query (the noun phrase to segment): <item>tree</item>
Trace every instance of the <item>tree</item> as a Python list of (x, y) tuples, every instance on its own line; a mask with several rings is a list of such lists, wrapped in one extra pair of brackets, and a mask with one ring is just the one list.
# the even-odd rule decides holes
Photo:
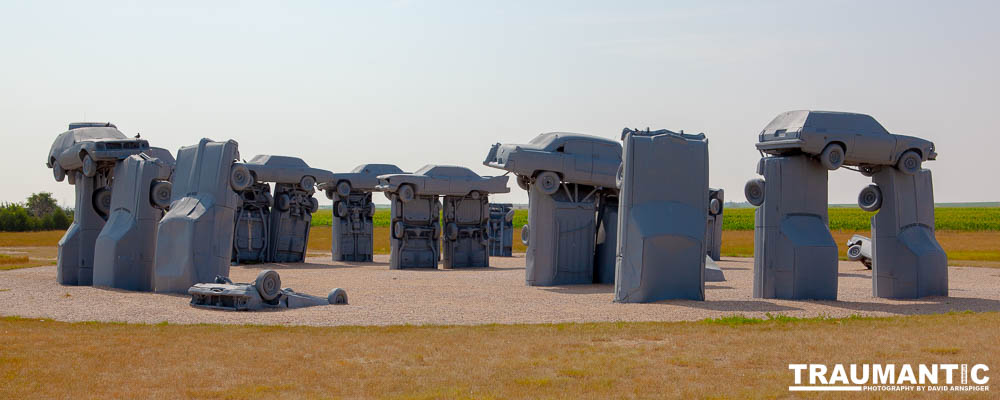
[(29, 213), (36, 218), (41, 218), (54, 212), (55, 211), (59, 210), (58, 204), (50, 192), (40, 192), (31, 195), (27, 200), (26, 207)]

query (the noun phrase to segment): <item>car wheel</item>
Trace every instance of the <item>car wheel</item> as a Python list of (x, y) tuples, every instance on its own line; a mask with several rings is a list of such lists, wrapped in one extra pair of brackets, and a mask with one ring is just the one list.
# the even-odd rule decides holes
[(373, 217), (375, 214), (376, 208), (375, 204), (370, 202), (367, 207), (367, 213), (368, 217)]
[(479, 200), (481, 197), (481, 193), (478, 191), (472, 191), (469, 193), (469, 197), (473, 200)]
[(171, 182), (165, 181), (154, 181), (150, 190), (150, 201), (153, 207), (161, 209), (167, 209), (170, 205), (171, 202), (172, 186)]
[(331, 189), (327, 189), (324, 191), (326, 196), (329, 200), (334, 200), (335, 198), (335, 191)]
[(516, 180), (518, 186), (522, 189), (526, 191), (530, 190), (530, 177), (522, 175), (517, 175)]
[(337, 183), (336, 190), (337, 194), (343, 197), (348, 197), (352, 191), (350, 183), (346, 181), (341, 181)]
[(67, 175), (67, 180), (70, 185), (75, 185), (76, 183), (77, 172), (75, 171), (70, 171)]
[(273, 300), (279, 296), (281, 289), (281, 284), (280, 277), (276, 271), (270, 270), (264, 270), (259, 273), (255, 280), (254, 284), (258, 292), (263, 299), (267, 301)]
[(414, 189), (412, 185), (408, 184), (403, 184), (398, 188), (397, 194), (401, 201), (405, 203), (413, 200), (416, 194)]
[(759, 206), (763, 204), (765, 195), (765, 183), (764, 179), (757, 178), (748, 181), (745, 185), (744, 191), (747, 201), (754, 206)]
[(457, 224), (453, 222), (446, 224), (445, 233), (447, 238), (452, 241), (457, 240), (459, 230)]
[(831, 143), (826, 146), (820, 155), (820, 161), (825, 168), (829, 170), (835, 170), (839, 168), (843, 165), (845, 157), (845, 151), (842, 145)]
[(879, 210), (882, 204), (882, 194), (880, 189), (876, 184), (871, 184), (862, 189), (863, 190), (859, 193), (858, 204), (860, 208), (866, 211), (873, 212)]
[(328, 300), (329, 304), (338, 305), (344, 305), (348, 304), (348, 299), (346, 291), (340, 288), (334, 288), (328, 295)]
[(53, 162), (52, 164), (53, 176), (57, 182), (62, 182), (66, 176), (66, 172), (57, 162)]
[(319, 202), (316, 198), (310, 197), (309, 200), (309, 213), (311, 214), (316, 213), (319, 209)]
[(861, 257), (861, 246), (859, 245), (854, 245), (848, 248), (847, 254), (848, 260), (853, 261), (858, 261)]
[(316, 180), (313, 176), (305, 176), (300, 179), (299, 185), (301, 189), (309, 193), (314, 192), (315, 188)]
[(529, 227), (527, 224), (522, 227), (521, 232), (521, 241), (524, 245), (528, 246), (529, 244)]
[(82, 170), (85, 176), (89, 178), (90, 177), (94, 177), (97, 173), (97, 164), (89, 154), (85, 154), (82, 160)]
[(436, 240), (440, 239), (441, 235), (441, 229), (440, 224), (433, 224), (432, 227), (432, 237), (435, 241)]
[(338, 201), (334, 207), (337, 216), (341, 218), (346, 218), (348, 215), (348, 206), (342, 201)]
[(616, 175), (616, 181), (615, 181), (617, 189), (621, 189), (623, 184), (624, 178), (624, 173), (623, 168), (624, 162), (619, 165)]
[(93, 193), (93, 208), (102, 216), (106, 217), (110, 214), (112, 193), (110, 189), (104, 187), (97, 190)]
[(914, 151), (910, 150), (903, 153), (897, 163), (897, 169), (906, 174), (913, 175), (919, 172), (922, 168), (922, 160), (919, 154)]
[(288, 210), (290, 206), (291, 199), (287, 193), (283, 193), (278, 196), (275, 202), (275, 206), (278, 210), (283, 212)]
[(237, 192), (247, 189), (253, 182), (253, 178), (248, 168), (243, 164), (233, 164), (231, 168), (230, 179), (230, 185), (233, 190)]
[(546, 171), (541, 173), (536, 177), (535, 182), (544, 194), (551, 195), (556, 193), (560, 186), (560, 177), (554, 172)]
[(712, 215), (719, 215), (722, 209), (722, 205), (721, 203), (718, 199), (714, 198), (710, 200), (709, 209), (709, 213)]
[(401, 221), (396, 221), (393, 225), (393, 237), (397, 239), (401, 239), (404, 237), (405, 231), (405, 226), (403, 222)]

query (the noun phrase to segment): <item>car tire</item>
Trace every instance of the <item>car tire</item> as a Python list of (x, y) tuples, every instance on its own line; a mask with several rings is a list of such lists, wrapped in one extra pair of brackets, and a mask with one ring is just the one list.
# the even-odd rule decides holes
[(347, 181), (339, 181), (336, 186), (336, 192), (339, 196), (344, 197), (348, 197), (352, 191), (351, 184)]
[(66, 172), (57, 162), (53, 162), (52, 167), (54, 179), (58, 182), (62, 182), (66, 177)]
[(820, 162), (825, 168), (832, 171), (838, 169), (843, 165), (845, 158), (845, 149), (840, 144), (832, 143), (826, 146), (820, 155)]
[(415, 198), (416, 194), (415, 190), (412, 185), (408, 184), (402, 184), (397, 191), (397, 195), (402, 202), (406, 203), (411, 201)]
[(232, 165), (229, 179), (231, 188), (237, 192), (245, 190), (253, 183), (254, 179), (249, 170), (244, 164), (237, 163)]
[(277, 298), (281, 291), (281, 282), (279, 274), (275, 271), (271, 270), (264, 270), (259, 273), (255, 280), (254, 285), (262, 298), (267, 301), (271, 301)]
[(922, 160), (919, 154), (912, 150), (908, 150), (901, 155), (897, 163), (897, 169), (908, 175), (913, 175), (919, 172), (922, 168)]
[(376, 211), (376, 207), (374, 203), (370, 202), (367, 207), (367, 214), (370, 218), (374, 216)]
[(94, 191), (92, 198), (94, 210), (99, 214), (106, 217), (110, 214), (111, 208), (112, 191), (109, 188), (103, 187)]
[(516, 182), (519, 187), (527, 192), (530, 188), (530, 177), (522, 175), (517, 175), (516, 178)]
[(861, 245), (853, 245), (848, 248), (847, 252), (847, 256), (848, 260), (853, 261), (857, 261), (861, 259)]
[(315, 177), (309, 176), (305, 176), (300, 179), (299, 185), (301, 189), (309, 193), (313, 193), (315, 189), (316, 181)]
[(746, 199), (751, 204), (755, 206), (761, 206), (765, 199), (765, 183), (764, 179), (756, 178), (757, 179), (752, 179), (747, 182), (744, 189)]
[(348, 299), (346, 291), (340, 288), (333, 288), (328, 295), (328, 303), (332, 305), (348, 305)]
[(452, 241), (457, 240), (459, 230), (457, 224), (453, 222), (449, 222), (451, 223), (446, 224), (445, 230), (445, 234), (448, 240)]
[(171, 203), (172, 187), (171, 182), (167, 181), (157, 180), (152, 183), (149, 196), (151, 205), (156, 208), (163, 209), (168, 209)]
[(469, 197), (473, 200), (479, 200), (481, 197), (481, 193), (478, 191), (472, 191), (469, 193)]
[(544, 171), (536, 176), (535, 183), (544, 194), (551, 195), (555, 194), (560, 189), (560, 178), (555, 172), (549, 171)]
[(880, 188), (874, 184), (870, 184), (861, 190), (858, 197), (858, 204), (861, 209), (866, 211), (873, 212), (879, 210), (882, 204), (882, 194)]
[(403, 239), (405, 232), (405, 224), (401, 221), (396, 221), (393, 225), (392, 236), (397, 239)]
[(529, 244), (529, 227), (527, 224), (522, 227), (521, 232), (521, 242), (526, 246), (530, 245)]
[(89, 154), (85, 154), (82, 160), (82, 171), (85, 176), (89, 178), (94, 177), (97, 173), (97, 164)]
[(286, 193), (281, 193), (277, 198), (275, 202), (275, 206), (279, 211), (284, 212), (289, 210), (291, 201), (290, 196)]
[(311, 214), (316, 213), (319, 209), (319, 201), (315, 198), (310, 196), (309, 201), (309, 213)]
[(348, 215), (348, 207), (346, 203), (342, 201), (338, 201), (334, 206), (334, 211), (339, 218), (346, 218)]
[(332, 189), (328, 189), (324, 190), (326, 197), (330, 200), (334, 200), (336, 197), (336, 192)]
[(714, 198), (710, 200), (709, 209), (710, 216), (711, 215), (716, 215), (720, 214), (722, 210), (722, 205), (718, 198)]
[(76, 184), (77, 172), (75, 171), (70, 171), (67, 175), (67, 181), (70, 185), (74, 185)]

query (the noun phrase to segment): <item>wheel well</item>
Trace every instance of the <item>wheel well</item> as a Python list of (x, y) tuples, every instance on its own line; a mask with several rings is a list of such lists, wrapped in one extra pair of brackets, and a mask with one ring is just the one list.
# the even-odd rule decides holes
[(840, 141), (832, 141), (827, 144), (828, 147), (831, 144), (837, 144), (841, 146), (844, 151), (846, 158), (846, 154), (848, 150), (846, 144)]
[(558, 176), (561, 181), (563, 178), (563, 174), (560, 173), (555, 171), (543, 170), (534, 170), (531, 176), (532, 180), (533, 179), (537, 178), (538, 175), (544, 172), (552, 172)]
[(917, 148), (910, 148), (900, 153), (901, 155), (906, 153), (908, 151), (912, 151), (916, 153), (922, 160), (924, 157), (921, 150)]
[(78, 155), (81, 161), (82, 161), (87, 154), (87, 152), (85, 149), (81, 149), (81, 150)]

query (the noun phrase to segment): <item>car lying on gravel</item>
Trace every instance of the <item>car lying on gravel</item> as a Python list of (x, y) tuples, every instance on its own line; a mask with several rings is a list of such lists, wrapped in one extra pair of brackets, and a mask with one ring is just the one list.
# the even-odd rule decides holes
[(526, 144), (493, 144), (483, 164), (487, 166), (513, 172), (517, 177), (517, 183), (523, 190), (528, 190), (530, 184), (540, 181), (546, 192), (555, 192), (559, 187), (559, 182), (565, 182), (610, 188), (615, 188), (615, 177), (622, 160), (622, 146), (620, 142), (606, 138), (576, 133), (552, 132), (539, 135)]
[(871, 116), (864, 114), (838, 112), (798, 110), (782, 113), (772, 120), (759, 135), (759, 141), (755, 146), (762, 152), (775, 155), (802, 153), (817, 156), (826, 169), (834, 170), (844, 165), (857, 166), (860, 172), (869, 176), (880, 166), (894, 166), (904, 173), (914, 174), (922, 169), (922, 162), (935, 159), (937, 155), (932, 142), (916, 137), (891, 134)]
[(147, 141), (139, 138), (128, 138), (112, 123), (72, 123), (69, 130), (57, 136), (51, 147), (45, 164), (53, 170), (53, 174), (56, 180), (61, 182), (70, 171), (81, 170), (86, 177), (94, 177), (100, 169), (111, 169), (116, 162), (130, 156), (148, 151), (150, 147)]
[(846, 243), (848, 247), (847, 252), (847, 256), (850, 261), (858, 261), (864, 264), (868, 269), (872, 269), (872, 242), (868, 237), (861, 235), (855, 234)]
[(379, 183), (378, 176), (392, 174), (403, 174), (404, 172), (397, 166), (390, 164), (363, 164), (356, 167), (351, 171), (347, 173), (336, 173), (331, 176), (328, 181), (318, 183), (317, 188), (324, 191), (328, 199), (335, 199), (337, 194), (341, 197), (346, 197), (350, 194), (352, 190), (373, 190)]
[(198, 283), (189, 288), (188, 292), (192, 297), (190, 305), (193, 307), (236, 311), (259, 310), (265, 308), (297, 308), (330, 304), (347, 304), (347, 293), (342, 289), (338, 288), (332, 289), (326, 298), (319, 297), (295, 292), (288, 288), (281, 288), (281, 281), (278, 273), (272, 270), (265, 270), (260, 272), (253, 283), (233, 283), (229, 278), (217, 276), (214, 283)]
[(483, 177), (465, 167), (441, 165), (427, 165), (411, 174), (394, 174), (382, 175), (378, 177), (380, 183), (375, 190), (391, 193), (397, 193), (402, 201), (406, 202), (420, 195), (471, 196), (477, 198), (481, 195), (493, 193), (508, 193), (507, 182), (508, 176)]

